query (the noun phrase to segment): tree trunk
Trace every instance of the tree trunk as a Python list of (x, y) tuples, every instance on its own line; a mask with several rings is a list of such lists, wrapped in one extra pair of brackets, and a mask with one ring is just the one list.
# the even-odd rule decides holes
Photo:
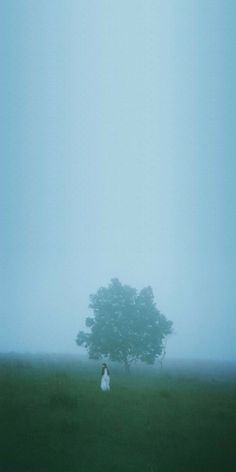
[(162, 355), (161, 353), (160, 363), (161, 369), (163, 368), (163, 364), (166, 354), (167, 339), (166, 337), (165, 342), (163, 348)]
[(130, 375), (130, 364), (127, 359), (127, 357), (124, 361), (124, 365), (126, 374), (129, 375)]

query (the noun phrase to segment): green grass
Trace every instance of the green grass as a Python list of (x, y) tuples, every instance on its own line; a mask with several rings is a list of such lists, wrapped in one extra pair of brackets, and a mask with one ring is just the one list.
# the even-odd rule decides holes
[(51, 357), (38, 359), (23, 358), (0, 356), (0, 374), (1, 378), (0, 393), (0, 472), (96, 472), (105, 471), (124, 472), (129, 471), (146, 472), (173, 471), (177, 472), (186, 471), (191, 472), (236, 471), (236, 383), (233, 377), (223, 378), (205, 375), (195, 371), (177, 372), (173, 369), (161, 372), (157, 369), (136, 369), (129, 379), (118, 367), (112, 367), (112, 388), (110, 393), (104, 393), (99, 390), (100, 365), (68, 358), (59, 358), (55, 360)]

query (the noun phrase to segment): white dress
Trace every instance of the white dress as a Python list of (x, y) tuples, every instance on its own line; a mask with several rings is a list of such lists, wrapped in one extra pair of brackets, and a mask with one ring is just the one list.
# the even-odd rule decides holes
[(109, 391), (110, 389), (110, 377), (108, 373), (107, 368), (106, 369), (105, 367), (104, 372), (101, 379), (101, 390), (104, 391)]

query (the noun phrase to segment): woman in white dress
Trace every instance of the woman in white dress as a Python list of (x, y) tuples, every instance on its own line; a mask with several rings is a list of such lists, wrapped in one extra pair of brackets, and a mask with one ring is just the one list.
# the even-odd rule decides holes
[(101, 385), (101, 390), (104, 391), (110, 391), (110, 375), (109, 370), (107, 366), (108, 365), (104, 363), (102, 366), (102, 370)]

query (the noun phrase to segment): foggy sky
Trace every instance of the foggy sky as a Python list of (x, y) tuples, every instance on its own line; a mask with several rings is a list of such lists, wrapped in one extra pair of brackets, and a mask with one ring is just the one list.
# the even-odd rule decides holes
[(225, 359), (236, 359), (235, 326), (236, 301), (234, 288), (235, 274), (235, 127), (236, 5), (234, 1), (206, 0), (133, 1), (85, 0), (31, 1), (1, 0), (1, 52), (4, 69), (1, 79), (1, 127), (2, 131), (1, 174), (1, 270), (2, 279), (0, 351), (29, 352), (79, 352), (74, 340), (88, 313), (89, 294), (108, 284), (112, 276), (139, 289), (150, 284), (153, 288), (158, 308), (174, 323), (174, 333), (168, 343), (168, 356)]

